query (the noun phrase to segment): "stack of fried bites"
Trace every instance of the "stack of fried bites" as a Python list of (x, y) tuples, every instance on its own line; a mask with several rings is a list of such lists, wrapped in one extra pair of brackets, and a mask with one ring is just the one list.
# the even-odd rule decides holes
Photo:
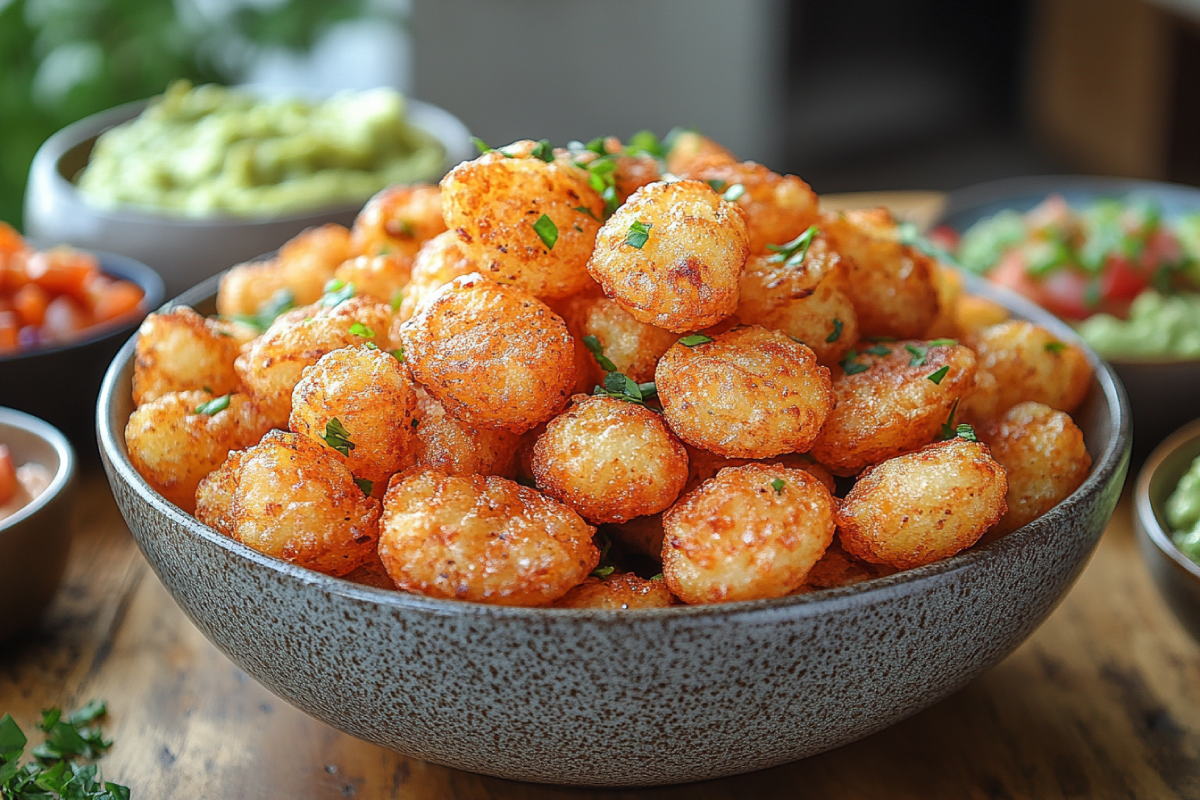
[(141, 328), (127, 441), (132, 462), (153, 488), (212, 528), (257, 550), (329, 575), (435, 597), (507, 605), (626, 609), (771, 598), (841, 586), (935, 562), (1020, 527), (1049, 510), (1081, 485), (1092, 463), (1070, 415), (1082, 402), (1093, 376), (1081, 349), (985, 300), (963, 294), (957, 276), (917, 248), (908, 230), (883, 209), (823, 215), (807, 183), (736, 157), (697, 133), (681, 133), (662, 143), (649, 134), (554, 147), (524, 140), (458, 165), (439, 185), (392, 186), (370, 201), (349, 230), (332, 225), (306, 231), (284, 245), (273, 261), (235, 266), (222, 280), (214, 319), (182, 307), (150, 316)]

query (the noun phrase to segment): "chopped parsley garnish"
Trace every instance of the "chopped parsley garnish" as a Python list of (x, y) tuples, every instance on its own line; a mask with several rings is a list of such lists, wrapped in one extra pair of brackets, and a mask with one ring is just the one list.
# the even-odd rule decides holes
[(948, 338), (940, 338), (928, 342), (928, 347), (947, 346), (955, 346), (958, 344), (957, 340)]
[(545, 214), (542, 214), (536, 222), (532, 223), (533, 228), (545, 246), (550, 250), (552, 250), (558, 238), (558, 229), (554, 222)]
[(906, 343), (905, 348), (912, 356), (910, 360), (909, 366), (918, 367), (925, 365), (927, 358), (927, 348)]
[(29, 740), (8, 713), (0, 718), (0, 797), (12, 800), (130, 800), (130, 790), (124, 786), (102, 780), (97, 766), (74, 763), (76, 759), (95, 760), (111, 747), (112, 742), (104, 737), (99, 727), (87, 725), (106, 714), (106, 706), (103, 701), (92, 701), (83, 708), (66, 716), (58, 707), (44, 710), (37, 728), (46, 734), (46, 740), (28, 753), (36, 760), (21, 764)]
[(891, 349), (881, 344), (877, 344), (864, 350), (865, 353), (881, 357), (889, 356), (892, 352)]
[(318, 435), (329, 446), (343, 455), (348, 457), (351, 450), (355, 449), (356, 444), (349, 438), (350, 434), (335, 416), (327, 424), (324, 433)]
[(404, 350), (402, 344), (401, 346), (389, 352), (401, 363), (405, 363), (405, 355)]
[(553, 149), (548, 139), (541, 139), (535, 145), (530, 154), (533, 157), (548, 163), (554, 161), (554, 156)]
[(259, 309), (255, 315), (234, 315), (233, 319), (253, 327), (260, 332), (267, 330), (275, 320), (279, 316), (295, 307), (293, 294), (289, 288), (282, 288), (275, 292)]
[(362, 349), (363, 348), (370, 351), (375, 351), (379, 350), (379, 346), (372, 342), (366, 342), (361, 345)]
[(668, 147), (664, 145), (652, 131), (642, 130), (630, 137), (629, 142), (625, 149), (626, 154), (633, 156), (644, 154), (660, 160), (665, 159), (668, 153)]
[(605, 396), (644, 406), (646, 400), (653, 398), (657, 393), (654, 382), (640, 384), (631, 378), (619, 372), (609, 372), (605, 377), (603, 385), (596, 386), (593, 393), (596, 396)]
[(611, 565), (607, 566), (599, 567), (590, 573), (591, 576), (603, 580), (610, 576), (615, 571), (615, 567)]
[(705, 181), (715, 192), (719, 193), (723, 192), (728, 183), (725, 179), (714, 178), (716, 179), (709, 179)]
[[(406, 238), (415, 238), (416, 234), (416, 230), (414, 224), (408, 220), (401, 219), (393, 221), (396, 228), (398, 228), (400, 235)], [(385, 256), (390, 253), (390, 248), (384, 248), (378, 255)]]
[(354, 478), (355, 483), (365, 495), (370, 496), (373, 490), (374, 482), (364, 478)]
[(739, 183), (731, 186), (723, 193), (722, 198), (724, 201), (732, 203), (735, 202), (745, 194), (745, 189), (744, 185)]
[(598, 222), (600, 221), (592, 210), (586, 207), (582, 206), (578, 206), (571, 209), (573, 210), (587, 215), (592, 218)]
[(946, 422), (942, 423), (941, 430), (941, 440), (946, 440), (954, 438), (956, 434), (954, 422), (955, 415), (961, 399), (956, 399), (951, 408)]
[(855, 375), (867, 371), (871, 365), (858, 362), (856, 360), (859, 354), (856, 350), (850, 350), (840, 364), (846, 375)]
[(786, 485), (786, 481), (780, 478), (776, 478), (770, 482), (771, 487), (772, 487), (777, 495), (781, 495), (784, 487)]
[(939, 385), (949, 371), (949, 365), (940, 368), (926, 377), (934, 383)]
[(214, 394), (213, 388), (207, 385), (202, 386), (202, 390), (209, 394)]
[(601, 368), (610, 373), (619, 372), (618, 368), (609, 358), (604, 355), (602, 346), (597, 336), (593, 335), (583, 336), (583, 342)]
[(826, 343), (832, 343), (838, 341), (844, 329), (844, 324), (840, 319), (835, 317), (833, 320), (833, 330), (826, 338)]
[(640, 250), (648, 241), (650, 230), (654, 225), (651, 223), (645, 223), (640, 220), (635, 220), (630, 226), (629, 231), (625, 239), (626, 244)]
[(590, 573), (591, 576), (596, 577), (602, 580), (606, 579), (615, 569), (609, 556), (612, 545), (611, 541), (606, 532), (600, 531), (595, 538), (595, 542), (600, 551), (600, 555), (597, 568)]
[(199, 405), (195, 409), (195, 413), (212, 416), (228, 408), (230, 404), (231, 395), (226, 395), (215, 398)]
[(324, 293), (318, 304), (325, 307), (334, 307), (354, 297), (355, 295), (355, 288), (353, 283), (343, 281), (339, 279), (333, 279), (326, 284), (324, 288)]
[(1053, 341), (1045, 344), (1045, 351), (1052, 353), (1059, 353), (1065, 350), (1067, 346), (1066, 343), (1059, 341)]
[(395, 289), (392, 294), (390, 304), (392, 312), (397, 312), (400, 308), (402, 304), (404, 296), (404, 293), (402, 289)]
[(350, 327), (349, 332), (350, 334), (366, 338), (373, 338), (377, 335), (374, 330), (360, 322), (355, 321)]
[(713, 338), (701, 333), (695, 333), (683, 337), (679, 339), (679, 343), (688, 347), (694, 347), (701, 344), (708, 343), (713, 341)]
[(606, 219), (615, 211), (620, 202), (615, 183), (615, 173), (617, 165), (614, 157), (605, 151), (602, 139), (596, 139), (584, 146), (574, 142), (573, 152), (578, 153), (588, 152), (596, 154), (600, 157), (586, 160), (574, 160), (575, 165), (587, 171), (589, 186), (598, 193), (605, 202), (604, 215)]
[(979, 442), (974, 428), (970, 424), (962, 423), (957, 426), (956, 431), (956, 436), (972, 442)]
[(650, 581), (660, 581), (664, 580), (663, 572), (662, 574), (661, 572), (649, 578)]
[(771, 263), (783, 264), (789, 267), (794, 267), (802, 263), (813, 240), (820, 232), (816, 226), (811, 226), (800, 235), (788, 243), (781, 245), (768, 244), (767, 248), (776, 254), (767, 259)]
[(492, 151), (495, 149), (487, 145), (481, 138), (474, 136), (470, 137), (472, 143), (474, 144), (481, 155)]
[(419, 428), (420, 422), (420, 418), (413, 418), (411, 423), (411, 427), (415, 430)]

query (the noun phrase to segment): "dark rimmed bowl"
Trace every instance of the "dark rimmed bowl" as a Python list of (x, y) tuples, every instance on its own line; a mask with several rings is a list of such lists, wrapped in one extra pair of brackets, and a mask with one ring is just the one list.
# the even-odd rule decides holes
[(24, 411), (45, 420), (65, 434), (84, 457), (96, 461), (94, 411), (97, 397), (106, 369), (122, 345), (136, 329), (146, 314), (163, 303), (165, 291), (161, 278), (150, 268), (130, 258), (105, 252), (94, 252), (103, 273), (137, 283), (145, 295), (139, 312), (87, 330), (79, 338), (67, 343), (0, 356), (0, 405)]
[[(330, 222), (350, 226), (363, 203), (336, 205), (306, 212), (250, 218), (232, 216), (195, 218), (125, 209), (104, 209), (88, 204), (75, 188), (74, 177), (85, 167), (96, 139), (104, 131), (136, 116), (145, 108), (147, 101), (138, 101), (100, 112), (63, 128), (43, 143), (32, 162), (25, 198), (24, 222), (30, 235), (44, 240), (69, 243), (82, 248), (122, 253), (152, 266), (162, 275), (172, 296), (219, 271), (272, 250), (306, 228)], [(476, 154), (467, 129), (456, 117), (439, 107), (406, 97), (408, 121), (436, 137), (446, 150), (443, 172)]]
[(0, 408), (0, 442), (9, 446), (17, 466), (31, 462), (43, 465), (53, 476), (49, 486), (39, 495), (13, 515), (0, 521), (0, 610), (0, 643), (32, 627), (55, 595), (64, 573), (72, 537), (72, 513), (75, 501), (75, 456), (71, 445), (57, 429), (35, 417), (9, 408)]
[[(1160, 203), (1166, 217), (1200, 211), (1200, 189), (1176, 184), (1097, 176), (1052, 175), (1010, 178), (971, 186), (949, 194), (941, 217), (933, 226), (946, 225), (961, 233), (976, 222), (1006, 209), (1023, 212), (1030, 210), (1051, 194), (1060, 194), (1073, 206), (1084, 205), (1100, 198), (1121, 198), (1130, 194), (1153, 197)], [(1109, 360), (1129, 394), (1134, 426), (1133, 464), (1141, 464), (1157, 444), (1179, 427), (1200, 416), (1200, 359), (1167, 358), (1138, 360), (1119, 358)]]
[[(122, 432), (129, 414), (134, 341), (114, 361), (102, 389), (97, 421), (104, 462), (119, 506), (150, 564), (188, 616), (230, 658), (286, 701), (349, 734), (432, 762), (506, 778), (573, 785), (630, 786), (696, 781), (765, 768), (828, 750), (880, 730), (946, 697), (1009, 654), (1044, 620), (1083, 569), (1114, 511), (1128, 465), (1129, 425), (1125, 394), (1109, 369), (1090, 353), (1097, 375), (1077, 418), (1095, 462), (1091, 475), (1073, 495), (1046, 515), (995, 543), (942, 562), (855, 586), (773, 600), (626, 612), (491, 607), (374, 589), (335, 579), (265, 556), (204, 526), (154, 492), (130, 466)], [(978, 290), (1075, 342), (1071, 329), (1020, 297), (980, 284)], [(213, 311), (214, 278), (177, 299), (206, 313)]]
[(1167, 500), (1183, 476), (1200, 455), (1200, 420), (1176, 432), (1154, 450), (1139, 473), (1135, 490), (1135, 512), (1134, 519), (1140, 547), (1150, 572), (1160, 592), (1184, 628), (1200, 643), (1200, 566), (1188, 558), (1172, 541), (1164, 510)]

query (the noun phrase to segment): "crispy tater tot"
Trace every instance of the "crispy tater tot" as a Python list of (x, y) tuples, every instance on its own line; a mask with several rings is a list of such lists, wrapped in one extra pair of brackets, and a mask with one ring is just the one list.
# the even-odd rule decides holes
[(439, 187), (422, 183), (389, 186), (372, 197), (357, 216), (352, 226), (351, 243), (355, 255), (380, 256), (398, 256), (400, 260), (411, 260), (423, 243), (446, 230)]
[(568, 507), (507, 479), (491, 476), (450, 477), (434, 469), (393, 478), (384, 499), (379, 555), (398, 588), (424, 595), (498, 605), (539, 606), (555, 601), (582, 582), (599, 562), (599, 552), (592, 540), (594, 529)]
[(592, 523), (624, 522), (634, 517), (661, 512), (674, 502), (688, 479), (687, 453), (656, 412), (615, 398), (576, 395), (568, 409), (547, 424), (545, 433), (537, 440), (533, 453), (531, 468), (539, 489), (549, 496), (566, 504)]
[(840, 361), (858, 340), (858, 323), (844, 269), (840, 267), (840, 258), (823, 237), (817, 236), (813, 240), (802, 260), (794, 265), (785, 253), (751, 256), (741, 279), (737, 316), (743, 323), (780, 331), (810, 347), (823, 365), (830, 366)]
[(828, 369), (819, 365), (812, 350), (782, 334), (754, 326), (735, 329), (706, 342), (688, 346), (682, 341), (671, 348), (658, 363), (655, 381), (665, 416), (673, 431), (688, 443), (728, 457), (767, 458), (781, 453), (806, 451), (820, 431), (836, 402)]
[[(641, 383), (652, 381), (658, 360), (679, 338), (678, 334), (638, 321), (618, 304), (608, 298), (582, 298), (571, 302), (568, 324), (575, 323), (580, 338), (594, 336), (603, 356), (610, 360), (617, 370)], [(595, 358), (589, 350), (588, 358), (593, 368), (591, 374), (593, 384), (602, 382), (604, 371), (599, 366)]]
[(410, 281), (404, 288), (404, 296), (399, 312), (399, 320), (406, 321), (414, 314), (420, 303), (437, 292), (443, 286), (460, 277), (479, 271), (476, 264), (467, 255), (455, 232), (447, 231), (429, 240), (419, 251), (414, 261)]
[(586, 268), (607, 294), (640, 322), (677, 332), (702, 329), (730, 316), (736, 310), (740, 277), (749, 252), (746, 223), (733, 205), (722, 200), (708, 185), (694, 180), (653, 184), (642, 187), (605, 223), (596, 240), (595, 250)]
[(1067, 414), (1040, 403), (1026, 402), (1014, 406), (997, 421), (980, 428), (979, 437), (988, 444), (995, 459), (1007, 472), (1008, 488), (1006, 499), (1008, 511), (987, 536), (991, 538), (1002, 536), (1041, 516), (1074, 492), (1086, 479), (1092, 463), (1086, 448), (1082, 432)]
[(522, 438), (509, 431), (475, 426), (447, 414), (443, 406), (422, 389), (418, 389), (416, 410), (413, 425), (415, 432), (414, 453), (417, 467), (436, 469), (448, 475), (464, 476), (473, 474), (494, 475), (511, 478), (517, 473), (516, 456)]
[(212, 403), (214, 396), (206, 391), (185, 391), (164, 394), (142, 405), (130, 416), (125, 429), (125, 439), (132, 465), (152, 487), (170, 501), (189, 513), (194, 511), (196, 489), (202, 479), (222, 464), (231, 450), (241, 449), (257, 443), (272, 426), (244, 394), (229, 395), (227, 403)]
[(664, 537), (662, 557), (664, 578), (673, 594), (690, 604), (752, 600), (785, 596), (797, 591), (833, 539), (835, 502), (821, 482), (806, 472), (775, 465), (755, 464), (724, 469), (689, 493), (663, 515)]
[(603, 579), (590, 577), (551, 605), (556, 608), (619, 610), (651, 608), (667, 608), (677, 603), (663, 579), (647, 580), (630, 573), (615, 573)]
[(733, 153), (711, 139), (693, 131), (679, 131), (671, 141), (671, 148), (667, 157), (667, 167), (669, 172), (676, 175), (683, 175), (702, 159), (709, 162), (725, 161), (732, 163), (737, 160)]
[(235, 363), (238, 374), (252, 397), (279, 427), (285, 427), (291, 408), (292, 393), (305, 367), (315, 364), (326, 353), (345, 347), (371, 342), (385, 350), (389, 350), (388, 328), (391, 321), (389, 307), (364, 297), (354, 297), (333, 307), (315, 306), (296, 309), (278, 318), (263, 335), (254, 341)]
[(336, 454), (305, 436), (276, 430), (268, 433), (261, 442), (231, 458), (202, 482), (197, 491), (197, 519), (262, 553), (334, 576), (348, 575), (368, 561), (378, 536), (380, 501), (365, 495)]
[(904, 570), (943, 560), (974, 544), (1005, 512), (1006, 479), (1004, 469), (990, 455), (986, 445), (956, 437), (889, 460), (866, 470), (839, 506), (837, 517), (840, 544), (848, 553), (863, 560)]
[(924, 336), (939, 314), (938, 288), (936, 282), (937, 263), (916, 249), (900, 243), (895, 221), (885, 208), (871, 211), (852, 211), (824, 217), (820, 223), (821, 230), (829, 238), (831, 246), (845, 259), (852, 301), (857, 312), (859, 327), (863, 336), (885, 336), (897, 338), (918, 338)]
[(768, 244), (782, 244), (793, 240), (818, 220), (818, 198), (806, 182), (793, 175), (780, 175), (755, 162), (731, 162), (721, 157), (715, 158), (699, 158), (684, 172), (682, 177), (706, 182), (718, 192), (738, 192), (732, 188), (740, 184), (744, 189), (734, 201), (747, 217), (750, 250), (752, 254), (766, 253)]
[(136, 406), (171, 392), (205, 389), (218, 396), (237, 390), (239, 380), (233, 364), (240, 351), (239, 342), (216, 322), (208, 320), (186, 306), (179, 306), (164, 314), (152, 313), (142, 322), (137, 342), (132, 394)]
[(458, 165), (442, 180), (444, 214), (448, 228), (456, 232), (469, 257), (477, 263), (480, 271), (499, 282), (515, 283), (537, 297), (547, 299), (565, 298), (581, 290), (588, 282), (586, 264), (594, 246), (605, 203), (588, 183), (587, 174), (565, 157), (547, 162), (532, 154), (536, 143), (522, 140), (499, 151), (489, 151), (478, 158)]
[(950, 422), (950, 413), (972, 389), (976, 375), (976, 360), (973, 352), (946, 339), (944, 343), (914, 340), (874, 344), (834, 370), (833, 387), (837, 396), (837, 404), (811, 448), (811, 455), (836, 475), (853, 476), (866, 467), (929, 443), (939, 436), (943, 425)]
[[(303, 304), (313, 302), (321, 296), (324, 284), (331, 277), (336, 267), (354, 255), (351, 243), (351, 232), (343, 226), (332, 222), (324, 225), (306, 229), (291, 239), (280, 248), (277, 261), (287, 276), (290, 272), (289, 283), (295, 289), (301, 286), (311, 286), (309, 292), (297, 292), (296, 303)], [(315, 290), (311, 300), (306, 298)]]
[(1010, 312), (1000, 304), (982, 297), (966, 294), (960, 294), (957, 299), (955, 306), (955, 319), (958, 335), (967, 338), (981, 330), (1008, 320), (1011, 316)]
[(871, 564), (856, 558), (847, 553), (835, 538), (820, 560), (815, 564), (808, 574), (805, 584), (795, 594), (801, 594), (860, 583), (885, 575), (894, 573), (896, 569), (883, 565)]
[(575, 382), (574, 343), (563, 320), (545, 305), (518, 287), (498, 284), (475, 273), (455, 280), (421, 306), (420, 311), (399, 330), (406, 358), (417, 381), (452, 414), (475, 425), (521, 433), (552, 417), (564, 407)]
[(933, 339), (946, 337), (953, 338), (960, 335), (960, 328), (958, 322), (958, 302), (963, 286), (963, 275), (955, 268), (938, 265), (933, 270), (934, 282), (937, 289), (939, 313), (924, 335), (926, 338)]
[(335, 270), (333, 277), (345, 283), (354, 285), (356, 295), (367, 296), (398, 308), (403, 292), (411, 277), (411, 261), (384, 255), (372, 257), (366, 256), (359, 256), (346, 261)]
[(289, 426), (293, 432), (303, 434), (339, 453), (345, 464), (356, 477), (372, 482), (375, 496), (382, 496), (389, 478), (412, 463), (413, 420), (416, 403), (416, 388), (408, 372), (389, 352), (363, 345), (335, 350), (323, 356), (313, 365), (305, 368), (293, 392)]
[(253, 316), (280, 292), (288, 289), (286, 278), (275, 260), (242, 263), (231, 268), (220, 279), (216, 304), (218, 313), (224, 317)]
[(1085, 398), (1091, 383), (1092, 369), (1082, 349), (1074, 343), (1063, 342), (1049, 330), (1025, 321), (1013, 320), (980, 330), (965, 342), (977, 353), (979, 368), (976, 391), (963, 401), (964, 418), (981, 423), (997, 419), (1008, 409), (1019, 403), (1029, 401), (1038, 402), (1069, 414), (1077, 410)]

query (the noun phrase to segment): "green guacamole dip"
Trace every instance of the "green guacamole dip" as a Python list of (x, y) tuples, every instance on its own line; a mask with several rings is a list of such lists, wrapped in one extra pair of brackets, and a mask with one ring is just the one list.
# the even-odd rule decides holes
[(1151, 289), (1139, 294), (1132, 304), (1128, 321), (1106, 314), (1097, 314), (1077, 325), (1080, 336), (1105, 358), (1134, 358), (1148, 360), (1168, 358), (1200, 358), (1200, 294), (1185, 292), (1165, 296)]
[(432, 179), (442, 174), (445, 150), (430, 133), (405, 123), (404, 97), (390, 88), (340, 93), (321, 101), (255, 95), (239, 89), (176, 81), (137, 118), (101, 134), (78, 181), (79, 190), (92, 204), (107, 208), (130, 207), (191, 217), (234, 216), (271, 216), (363, 202), (389, 184)]
[(1193, 561), (1200, 563), (1200, 458), (1197, 458), (1166, 503), (1166, 512), (1167, 520), (1173, 531), (1173, 539), (1177, 546)]

